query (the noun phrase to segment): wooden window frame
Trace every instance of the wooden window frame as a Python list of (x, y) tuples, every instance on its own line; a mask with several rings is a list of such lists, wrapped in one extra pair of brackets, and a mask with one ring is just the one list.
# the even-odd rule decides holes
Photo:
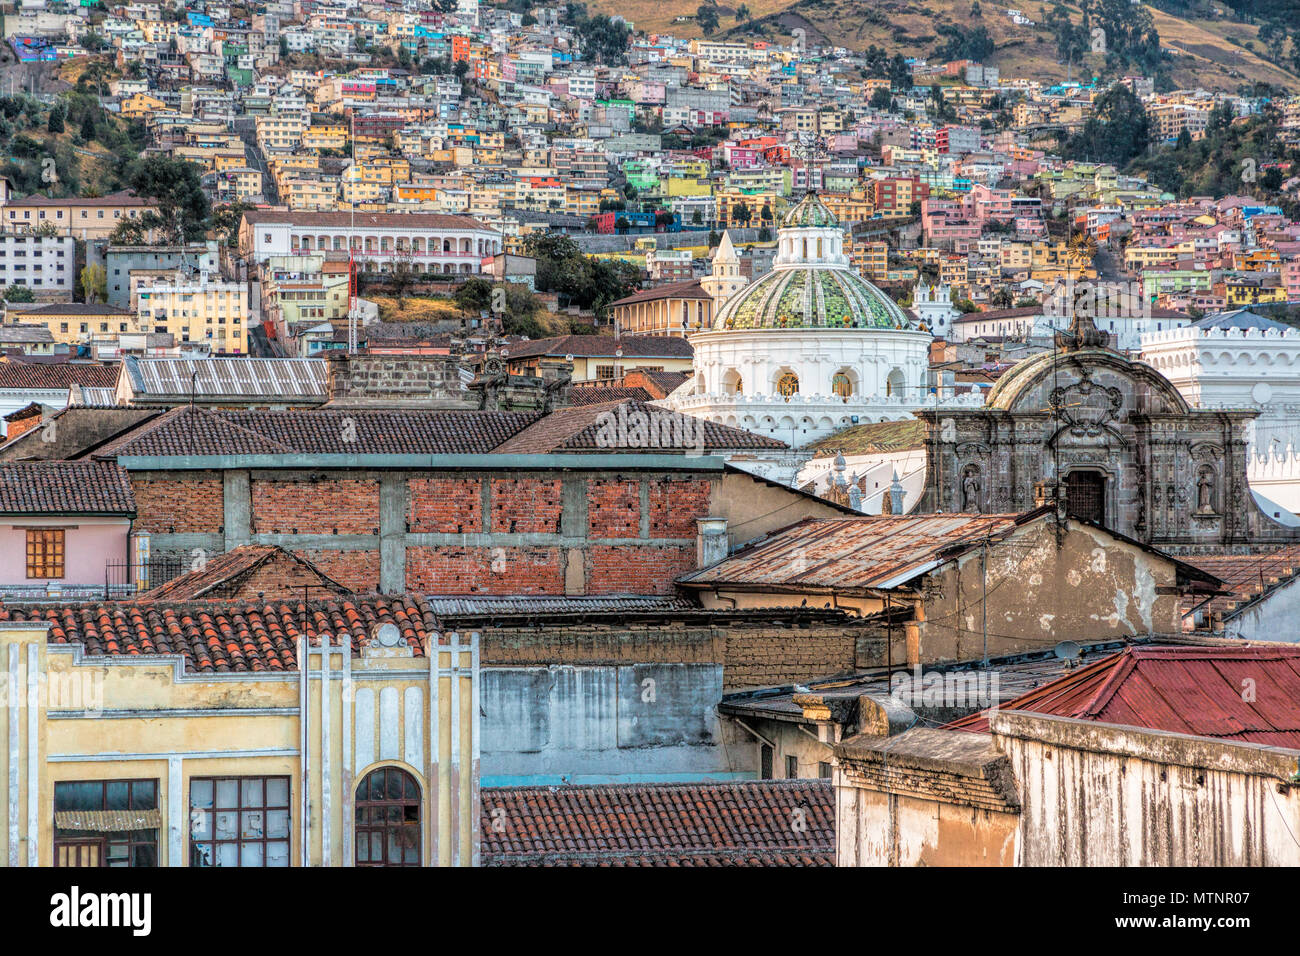
[(66, 569), (66, 528), (25, 528), (26, 575), (28, 579), (49, 579), (58, 580), (65, 577)]
[[(422, 867), (424, 811), (421, 784), (412, 774), (400, 767), (386, 764), (376, 768), (366, 775), (358, 785), (357, 797), (354, 803), (354, 842), (355, 866), (360, 867)], [(415, 789), (415, 800), (405, 798), (361, 799), (362, 786), (368, 786), (376, 774), (385, 774), (385, 784), (393, 775), (404, 783), (408, 779)], [(389, 836), (394, 827), (415, 835), (415, 861), (389, 862)], [(375, 834), (381, 834), (380, 846), (382, 859), (374, 860), (370, 853), (370, 837)], [(399, 809), (400, 820), (392, 821), (389, 810)], [(410, 821), (407, 810), (414, 806), (415, 819)]]
[[(54, 812), (59, 813), (57, 799), (59, 785), (101, 785), (99, 810), (119, 809), (157, 810), (160, 790), (158, 778), (139, 778), (121, 779), (106, 778), (102, 779), (56, 781), (54, 785)], [(135, 868), (135, 857), (137, 848), (152, 847), (155, 866), (159, 865), (160, 842), (158, 829), (134, 831), (121, 831), (126, 835), (125, 840), (115, 839), (109, 834), (85, 835), (85, 831), (75, 831), (82, 835), (59, 837), (57, 826), (52, 826), (53, 838), (53, 866), (60, 866), (60, 849), (65, 848), (71, 853), (81, 848), (97, 848), (97, 867), (109, 868), (108, 855), (109, 844), (126, 842), (127, 850), (125, 868)], [(123, 808), (107, 808), (107, 790), (109, 785), (125, 784), (127, 788), (127, 806)], [(150, 784), (153, 788), (153, 807), (135, 807), (135, 788), (141, 784)], [(135, 837), (136, 833), (153, 833), (152, 839)]]
[[(220, 868), (217, 862), (219, 846), (234, 845), (236, 849), (236, 868), (243, 868), (243, 849), (248, 844), (261, 844), (261, 868), (269, 868), (269, 844), (285, 844), (284, 866), (292, 866), (293, 813), (292, 808), (292, 778), (288, 775), (264, 775), (252, 774), (194, 777), (190, 778), (187, 805), (189, 812), (189, 866), (203, 868)], [(288, 821), (285, 837), (268, 837), (267, 814), (273, 811), (285, 811)], [(235, 813), (236, 817), (235, 836), (231, 838), (217, 838), (216, 817), (219, 812)], [(217, 807), (217, 784), (230, 780), (235, 783), (236, 799), (234, 807)], [(213, 805), (207, 809), (193, 805), (194, 787), (195, 783), (211, 783), (213, 790)], [(244, 813), (258, 813), (262, 815), (261, 836), (244, 836)], [(283, 781), (285, 785), (285, 803), (268, 804), (267, 791), (270, 781)], [(245, 804), (244, 784), (249, 781), (260, 781), (262, 798), (260, 804)], [(194, 822), (196, 813), (205, 813), (210, 817), (208, 838), (196, 838)], [(210, 862), (207, 867), (200, 867), (197, 856), (200, 847), (210, 847)]]

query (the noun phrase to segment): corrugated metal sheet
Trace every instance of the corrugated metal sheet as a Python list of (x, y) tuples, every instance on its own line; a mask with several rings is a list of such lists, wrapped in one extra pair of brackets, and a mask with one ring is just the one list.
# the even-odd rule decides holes
[[(1001, 706), (1005, 710), (1018, 710), (1223, 739), (1300, 749), (1300, 646), (1278, 644), (1274, 646), (1210, 647), (1163, 646), (1130, 648)], [(987, 715), (977, 714), (948, 724), (950, 728), (988, 733)]]
[(742, 550), (719, 563), (682, 578), (683, 583), (701, 586), (727, 585), (757, 585), (794, 588), (824, 588), (842, 591), (880, 587), (919, 574), (952, 549), (1009, 533), (1016, 525), (1020, 515), (937, 514), (917, 516), (870, 516), (804, 520)]
[(137, 398), (164, 396), (189, 396), (192, 388), (199, 398), (229, 396), (269, 400), (291, 398), (324, 400), (327, 396), (327, 373), (325, 361), (320, 359), (210, 358), (206, 359), (142, 359), (129, 362)]

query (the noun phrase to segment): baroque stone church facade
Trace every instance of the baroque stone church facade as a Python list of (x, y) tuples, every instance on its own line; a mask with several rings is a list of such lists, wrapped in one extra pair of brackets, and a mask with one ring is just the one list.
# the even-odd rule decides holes
[(1273, 523), (1258, 507), (1247, 484), (1247, 427), (1255, 411), (1193, 409), (1168, 380), (1156, 370), (1087, 341), (1028, 359), (1002, 375), (985, 406), (977, 409), (930, 409), (916, 412), (927, 424), (925, 490), (915, 512), (1020, 512), (1048, 503), (1142, 542), (1171, 551), (1220, 550), (1297, 540), (1300, 531)]

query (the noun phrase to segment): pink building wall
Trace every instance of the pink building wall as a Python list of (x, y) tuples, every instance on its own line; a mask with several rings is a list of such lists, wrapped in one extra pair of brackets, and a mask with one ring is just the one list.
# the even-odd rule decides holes
[[(18, 521), (12, 518), (0, 520), (0, 585), (41, 586), (48, 584), (51, 579), (28, 579), (26, 572), (26, 531), (30, 528), (65, 528), (64, 577), (56, 580), (64, 586), (105, 584), (106, 563), (122, 564), (129, 559), (128, 547), (130, 522), (125, 518), (63, 518), (51, 517)], [(118, 569), (112, 572), (120, 578), (123, 572)]]

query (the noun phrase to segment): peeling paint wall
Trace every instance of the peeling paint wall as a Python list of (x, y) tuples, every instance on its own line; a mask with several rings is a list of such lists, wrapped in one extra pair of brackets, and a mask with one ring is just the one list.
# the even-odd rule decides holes
[(642, 663), (619, 666), (581, 666), (493, 667), (482, 670), (482, 770), (484, 786), (725, 779), (753, 779), (757, 763), (752, 738), (730, 724), (724, 729), (713, 710), (723, 693), (721, 664)]
[(1295, 781), (1300, 751), (1289, 750), (1017, 712), (1002, 712), (993, 717), (994, 742), (1009, 756), (1022, 802), (1019, 864), (1029, 866), (1300, 866), (1300, 784)]
[[(1064, 640), (1092, 642), (1153, 634), (1175, 634), (1181, 630), (1179, 597), (1176, 591), (1175, 564), (1118, 540), (1099, 529), (1070, 520), (1059, 539), (1050, 520), (1029, 523), (1003, 541), (994, 543), (986, 549), (976, 547), (930, 577), (920, 632), (921, 662), (980, 658), (986, 652), (991, 656), (1042, 650)], [(987, 618), (982, 606), (987, 595)]]
[(837, 866), (1009, 866), (1014, 865), (1017, 815), (912, 796), (836, 784)]

